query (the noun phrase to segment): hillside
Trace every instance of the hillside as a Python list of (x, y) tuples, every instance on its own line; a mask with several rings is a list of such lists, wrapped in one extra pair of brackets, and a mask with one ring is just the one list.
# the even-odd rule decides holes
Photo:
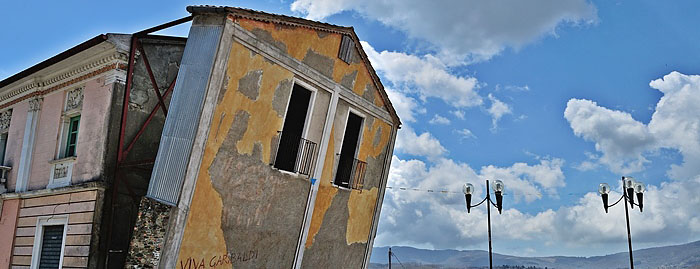
[[(488, 252), (479, 250), (468, 250), (464, 251), (454, 250), (430, 250), (407, 247), (392, 247), (392, 251), (396, 254), (406, 268), (480, 268), (488, 266)], [(494, 253), (494, 266), (505, 266), (502, 268), (515, 268), (512, 266), (522, 266), (532, 268), (624, 268), (629, 267), (629, 257), (627, 251), (603, 256), (583, 257), (554, 256), (550, 257), (523, 257), (504, 255)], [(634, 250), (635, 268), (700, 268), (700, 240), (686, 244)], [(374, 247), (370, 268), (386, 268), (387, 260), (388, 247)], [(394, 258), (395, 268), (401, 268)]]

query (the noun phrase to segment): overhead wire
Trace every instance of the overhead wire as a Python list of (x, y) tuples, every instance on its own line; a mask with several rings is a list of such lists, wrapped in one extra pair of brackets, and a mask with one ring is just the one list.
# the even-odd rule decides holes
[[(452, 191), (443, 189), (443, 190), (426, 189), (407, 187), (401, 187), (387, 186), (386, 189), (396, 191), (405, 191), (424, 192), (436, 194), (444, 194), (448, 195), (455, 194), (463, 194), (463, 192)], [(519, 193), (507, 192), (502, 195), (521, 196), (542, 196), (542, 193)], [(577, 193), (571, 192), (571, 193), (564, 194), (570, 196), (574, 195), (579, 196), (587, 194), (589, 192), (581, 192)]]

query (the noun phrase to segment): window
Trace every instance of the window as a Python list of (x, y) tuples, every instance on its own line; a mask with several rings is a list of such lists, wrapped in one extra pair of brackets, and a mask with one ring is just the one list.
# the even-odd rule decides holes
[(1, 134), (0, 135), (0, 166), (3, 166), (5, 158), (7, 145), (8, 133), (3, 133)]
[(67, 216), (61, 217), (52, 216), (54, 217), (40, 217), (37, 222), (32, 258), (31, 267), (33, 269), (46, 269), (61, 268), (63, 259), (65, 243), (66, 227), (68, 218)]
[(274, 162), (274, 167), (278, 169), (302, 174), (308, 176), (311, 172), (316, 149), (316, 143), (303, 138), (306, 125), (307, 125), (313, 92), (295, 83), (292, 91), (282, 129), (276, 155)]
[(8, 134), (12, 113), (12, 109), (11, 109), (0, 112), (0, 166), (3, 166), (6, 153), (6, 148), (8, 140)]
[(69, 118), (68, 128), (66, 136), (66, 145), (63, 157), (72, 157), (76, 156), (76, 149), (78, 134), (79, 125), (80, 119), (80, 115), (75, 116)]
[(356, 159), (357, 148), (359, 143), (363, 122), (363, 117), (351, 111), (349, 111), (338, 161), (334, 184), (338, 186), (355, 189), (361, 189), (363, 181), (366, 163)]

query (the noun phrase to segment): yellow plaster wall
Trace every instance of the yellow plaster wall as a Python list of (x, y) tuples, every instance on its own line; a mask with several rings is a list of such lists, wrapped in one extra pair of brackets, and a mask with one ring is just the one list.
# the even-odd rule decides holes
[[(278, 117), (272, 106), (275, 89), (281, 80), (293, 78), (293, 74), (280, 66), (272, 64), (258, 54), (252, 56), (249, 50), (238, 43), (233, 43), (227, 67), (228, 84), (226, 88), (226, 92), (221, 101), (216, 107), (213, 115), (211, 127), (200, 169), (179, 255), (179, 261), (186, 263), (188, 259), (193, 259), (195, 263), (199, 263), (202, 258), (207, 264), (210, 258), (227, 254), (223, 232), (221, 228), (221, 218), (223, 203), (220, 195), (214, 188), (208, 171), (217, 153), (233, 124), (235, 114), (240, 110), (248, 111), (250, 115), (247, 129), (242, 138), (236, 145), (238, 152), (242, 154), (251, 154), (255, 142), (263, 145), (263, 158), (262, 162), (269, 163), (272, 137), (276, 135), (282, 124), (283, 119)], [(238, 81), (250, 70), (263, 70), (262, 81), (257, 101), (251, 100), (238, 91)]]
[[(333, 75), (332, 79), (339, 84), (345, 75), (358, 72), (352, 90), (355, 94), (362, 96), (367, 89), (366, 85), (373, 83), (369, 71), (363, 62), (353, 63), (345, 63), (337, 57), (342, 37), (340, 34), (330, 33), (321, 38), (314, 29), (300, 27), (281, 26), (271, 23), (245, 19), (239, 19), (239, 25), (248, 30), (261, 29), (268, 32), (276, 40), (285, 44), (289, 55), (303, 62), (308, 49), (334, 60)], [(361, 191), (352, 190), (348, 204), (349, 216), (346, 233), (346, 244), (359, 243), (366, 243), (368, 239), (378, 192), (377, 188)], [(324, 168), (319, 183), (319, 187), (305, 248), (312, 247), (315, 238), (322, 226), (324, 217), (338, 191), (331, 183), (335, 164), (335, 135), (343, 135), (332, 130), (331, 137), (324, 163)], [(375, 119), (372, 125), (364, 127), (358, 155), (359, 160), (366, 161), (369, 156), (376, 157), (382, 153), (390, 139), (391, 125), (379, 119)], [(374, 101), (377, 106), (384, 107), (383, 101), (375, 88), (374, 95)], [(373, 145), (375, 134), (380, 131), (380, 142), (375, 146)]]
[[(281, 26), (276, 24), (246, 19), (239, 19), (238, 22), (244, 28), (251, 31), (257, 28), (269, 32), (274, 39), (285, 44), (289, 55), (301, 61), (303, 60), (308, 50), (310, 49), (317, 53), (334, 60), (333, 76), (332, 78), (335, 82), (339, 83), (345, 75), (357, 71), (357, 77), (352, 91), (358, 95), (362, 96), (366, 89), (366, 84), (373, 84), (369, 71), (363, 62), (353, 63), (348, 64), (338, 58), (338, 54), (342, 37), (340, 34), (327, 32), (327, 35), (320, 37), (315, 30), (308, 28), (301, 27)], [(374, 104), (380, 107), (384, 107), (384, 104), (378, 92), (375, 89), (374, 96)]]

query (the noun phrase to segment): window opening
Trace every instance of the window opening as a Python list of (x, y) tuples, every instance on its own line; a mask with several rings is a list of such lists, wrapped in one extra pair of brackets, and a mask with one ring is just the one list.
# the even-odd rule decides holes
[(39, 264), (38, 269), (48, 269), (59, 268), (61, 257), (63, 235), (64, 225), (52, 225), (48, 226), (43, 226), (43, 231), (41, 247)]
[[(312, 92), (299, 85), (295, 84), (292, 91), (279, 142), (274, 167), (283, 170), (293, 172), (301, 172), (308, 175), (311, 170), (308, 164), (298, 162), (305, 160), (311, 161), (309, 156), (313, 156), (315, 149), (315, 143), (302, 138), (309, 108)], [(298, 171), (302, 168), (309, 171)]]
[(3, 133), (1, 134), (0, 135), (0, 166), (3, 166), (5, 158), (7, 145), (8, 133)]
[(355, 158), (361, 130), (363, 119), (362, 117), (352, 112), (349, 112), (340, 153), (334, 184), (346, 188), (352, 187), (354, 188), (352, 180), (355, 175), (362, 176), (357, 174), (358, 162)]
[(76, 149), (80, 117), (79, 115), (70, 118), (69, 122), (69, 126), (67, 134), (66, 146), (65, 151), (65, 157), (72, 157), (76, 156)]

